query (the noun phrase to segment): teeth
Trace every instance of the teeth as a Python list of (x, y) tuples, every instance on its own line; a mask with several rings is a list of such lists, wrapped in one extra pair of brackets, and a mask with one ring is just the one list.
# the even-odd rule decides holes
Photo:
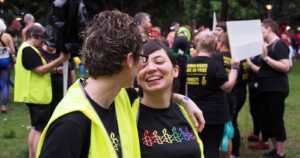
[(158, 76), (154, 76), (149, 78), (148, 77), (147, 81), (151, 81), (156, 80), (161, 78)]

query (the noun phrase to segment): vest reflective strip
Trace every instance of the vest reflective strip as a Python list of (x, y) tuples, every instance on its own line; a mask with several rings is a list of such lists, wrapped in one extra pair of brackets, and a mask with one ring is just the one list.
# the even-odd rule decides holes
[[(89, 153), (88, 158), (117, 158), (117, 155), (105, 128), (98, 115), (92, 106), (89, 102), (85, 95), (79, 80), (71, 86), (63, 100), (59, 104), (55, 110), (50, 120), (44, 130), (41, 136), (37, 152), (37, 156), (39, 156), (47, 131), (50, 125), (59, 117), (71, 112), (78, 111), (82, 112), (86, 116), (91, 120), (91, 136)], [(122, 153), (123, 158), (140, 158), (140, 150), (139, 145), (137, 128), (132, 114), (130, 102), (125, 89), (122, 89), (116, 97), (115, 102), (116, 113), (118, 124), (120, 138)]]
[(50, 73), (46, 73), (43, 75), (39, 75), (33, 71), (25, 69), (23, 65), (22, 60), (23, 49), (27, 47), (31, 47), (41, 58), (43, 64), (46, 64), (46, 62), (40, 55), (39, 51), (34, 47), (24, 42), (20, 47), (18, 51), (18, 54), (15, 69), (15, 78), (14, 97), (14, 101), (17, 102), (21, 102), (37, 104), (48, 104), (51, 102), (52, 98), (52, 93), (51, 78)]

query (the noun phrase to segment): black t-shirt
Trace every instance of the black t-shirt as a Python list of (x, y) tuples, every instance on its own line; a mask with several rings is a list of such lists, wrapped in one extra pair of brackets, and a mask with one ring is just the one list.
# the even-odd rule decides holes
[(201, 154), (200, 153), (200, 148), (192, 129), (190, 125), (182, 113), (178, 105), (174, 103), (170, 103), (170, 105), (168, 108), (160, 109), (154, 109), (141, 104), (140, 105), (139, 110), (138, 127), (141, 152), (143, 158), (164, 158), (168, 157), (177, 158), (184, 158), (182, 157), (191, 158), (199, 158)]
[(249, 65), (247, 61), (245, 60), (241, 60), (243, 61), (240, 61), (239, 71), (238, 73), (237, 82), (235, 86), (238, 88), (240, 88), (245, 89), (248, 82), (249, 74)]
[(28, 70), (32, 70), (38, 67), (39, 66), (43, 65), (41, 57), (35, 52), (35, 50), (30, 47), (25, 47), (23, 50), (22, 57), (22, 61), (24, 68)]
[[(87, 158), (90, 144), (91, 120), (86, 117), (83, 113), (79, 112), (72, 112), (61, 117), (51, 124), (47, 132), (43, 147), (42, 148), (40, 156), (42, 158), (52, 157), (59, 158), (72, 158), (76, 157), (83, 158)], [(119, 158), (123, 157), (122, 156), (122, 151), (121, 147), (119, 134), (118, 129), (118, 125), (116, 117), (115, 107), (114, 102), (109, 109), (105, 109), (101, 107), (96, 103), (89, 97), (87, 96), (90, 102), (99, 116), (112, 142), (114, 148), (117, 153)]]
[[(53, 111), (59, 102), (63, 97), (63, 74), (55, 72), (56, 71), (51, 71), (51, 77), (52, 89), (52, 93), (53, 97), (52, 98), (52, 102), (50, 103), (52, 111)], [(58, 58), (60, 55), (61, 54), (57, 53), (52, 54), (47, 52), (43, 49), (40, 49), (40, 52), (42, 56), (46, 61), (48, 63)], [(72, 83), (70, 75), (70, 71), (75, 69), (75, 63), (73, 62), (69, 62), (69, 72), (68, 83), (68, 87), (71, 86)], [(61, 65), (58, 66), (62, 66), (62, 63)]]
[(197, 57), (190, 59), (187, 64), (186, 69), (186, 73), (188, 89), (188, 95), (199, 107), (202, 110), (207, 124), (220, 124), (224, 123), (229, 120), (229, 113), (228, 104), (226, 100), (225, 93), (219, 88), (228, 80), (228, 76), (225, 71), (224, 67), (221, 63), (214, 59), (209, 57), (203, 56), (197, 56)]
[[(249, 66), (246, 60), (241, 60), (240, 63), (236, 84), (233, 89), (232, 92), (236, 92), (236, 88), (245, 88), (247, 84), (248, 80), (249, 72)], [(220, 62), (221, 62), (222, 66), (223, 64), (226, 70), (226, 73), (229, 74), (231, 70), (231, 53), (229, 52), (216, 52), (212, 57)]]
[[(257, 90), (258, 86), (258, 82), (257, 73), (253, 71), (250, 69), (249, 71), (249, 75), (248, 86), (250, 90)], [(257, 56), (253, 57), (255, 58), (251, 58), (251, 62), (256, 65), (258, 65), (258, 61), (260, 60), (260, 55)]]
[[(288, 78), (286, 73), (278, 71), (274, 69), (270, 66), (263, 60), (260, 60), (260, 69), (258, 73), (259, 84), (258, 85), (260, 91), (263, 92), (269, 92), (271, 91), (288, 93), (289, 91)], [(279, 40), (276, 40), (271, 44), (267, 47), (268, 51), (268, 56), (273, 59), (278, 61), (284, 59), (289, 59), (289, 50), (288, 48), (283, 41)]]

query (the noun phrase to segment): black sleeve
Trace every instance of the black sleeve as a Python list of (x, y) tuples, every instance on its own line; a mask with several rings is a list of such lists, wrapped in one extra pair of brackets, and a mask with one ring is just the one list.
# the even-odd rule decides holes
[(276, 60), (287, 59), (289, 59), (289, 49), (286, 45), (286, 44), (281, 41), (277, 42), (277, 43), (275, 47), (275, 52)]
[(38, 67), (39, 66), (43, 65), (42, 62), (41, 58), (31, 47), (27, 47), (23, 49), (22, 57), (22, 61), (24, 68), (28, 70), (32, 70)]
[(49, 128), (46, 134), (45, 140), (43, 145), (41, 151), (39, 158), (76, 158), (87, 157), (89, 149), (90, 139), (90, 134), (91, 122), (85, 115), (80, 112), (74, 112), (61, 117), (55, 121)]
[(134, 101), (138, 96), (138, 95), (137, 91), (133, 88), (126, 88), (127, 93), (130, 100), (131, 105), (132, 105)]
[(224, 66), (219, 63), (215, 62), (214, 66), (215, 65), (216, 66), (214, 78), (217, 88), (218, 87), (222, 86), (227, 80), (228, 82), (228, 74), (227, 76), (226, 71), (224, 67)]

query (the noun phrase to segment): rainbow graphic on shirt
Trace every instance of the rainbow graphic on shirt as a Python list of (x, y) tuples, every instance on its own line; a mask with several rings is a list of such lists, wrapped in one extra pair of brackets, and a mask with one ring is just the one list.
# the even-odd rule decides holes
[(151, 133), (150, 131), (146, 130), (144, 132), (143, 136), (142, 141), (144, 145), (150, 147), (156, 144), (162, 145), (168, 143), (168, 144), (179, 143), (184, 141), (188, 141), (195, 140), (196, 138), (193, 132), (190, 131), (189, 128), (185, 127), (186, 128), (178, 128), (174, 127), (170, 130), (172, 131), (168, 131), (165, 127), (160, 133), (156, 130), (155, 130)]

